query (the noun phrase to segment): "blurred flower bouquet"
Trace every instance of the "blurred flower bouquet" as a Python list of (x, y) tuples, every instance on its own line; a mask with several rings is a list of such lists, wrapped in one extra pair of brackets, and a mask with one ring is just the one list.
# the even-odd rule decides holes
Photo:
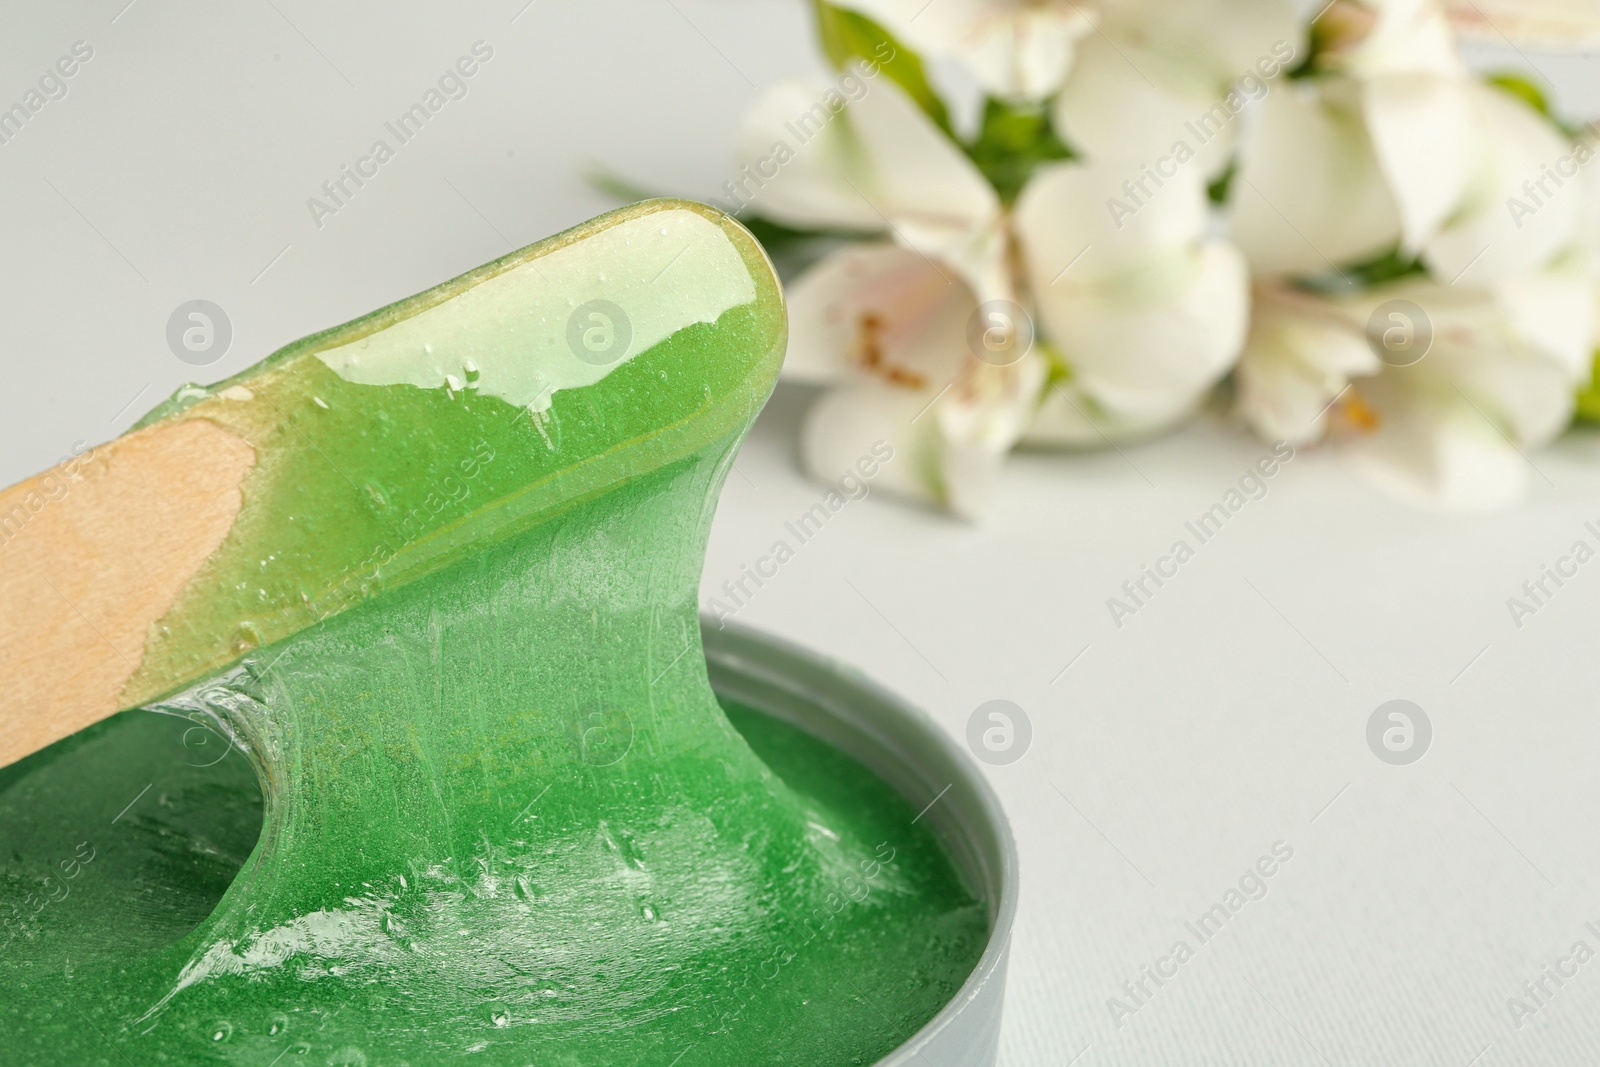
[(772, 87), (747, 115), (736, 174), (722, 192), (775, 253), (825, 246), (790, 284), (791, 338), (785, 376), (827, 384), (807, 416), (801, 451), (811, 473), (828, 480), (883, 439), (897, 451), (878, 484), (970, 516), (982, 511), (1002, 460), (1015, 446), (1102, 447), (1167, 429), (1217, 396), (1267, 441), (1329, 442), (1386, 487), (1419, 500), (1459, 507), (1494, 507), (1516, 498), (1530, 475), (1527, 454), (1600, 405), (1594, 382), (1600, 196), (1595, 137), (1561, 125), (1530, 80), (1469, 71), (1455, 39), (1461, 17), (1517, 32), (1593, 30), (1584, 19), (1467, 4), (1465, 17), (1438, 0), (1340, 0), (1300, 17), (1286, 0), (849, 0), (815, 5), (818, 30), (835, 77)]

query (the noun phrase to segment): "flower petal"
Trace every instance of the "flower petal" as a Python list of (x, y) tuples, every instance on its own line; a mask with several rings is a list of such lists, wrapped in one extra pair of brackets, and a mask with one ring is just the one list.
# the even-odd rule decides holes
[(1119, 417), (1145, 424), (1181, 416), (1234, 363), (1243, 340), (1248, 312), (1248, 272), (1239, 252), (1226, 242), (1201, 240), (1206, 205), (1198, 172), (1179, 172), (1133, 215), (1116, 217), (1102, 206), (1120, 168), (1111, 163), (1098, 167), (1064, 166), (1039, 175), (1024, 193), (1015, 213), (1031, 287), (1045, 334), (1064, 358), (1083, 391)]
[(1033, 353), (1014, 364), (997, 367), (972, 359), (948, 393), (935, 405), (943, 442), (942, 456), (947, 503), (954, 513), (973, 518), (986, 510), (1001, 462), (1022, 436), (1031, 421), (1046, 374), (1045, 360)]
[(1533, 466), (1526, 452), (1550, 441), (1569, 424), (1573, 407), (1574, 373), (1521, 328), (1496, 293), (1414, 280), (1369, 291), (1345, 302), (1357, 314), (1385, 299), (1406, 298), (1421, 307), (1431, 322), (1434, 343), (1424, 358), (1408, 366), (1385, 366), (1378, 375), (1358, 380), (1354, 387), (1374, 414), (1375, 430), (1345, 443), (1364, 470), (1408, 496), (1451, 507), (1478, 509), (1503, 505), (1519, 495)]
[[(1237, 135), (1237, 115), (1220, 102), (1223, 87), (1213, 79), (1192, 76), (1192, 71), (1167, 69), (1153, 55), (1131, 44), (1118, 45), (1100, 36), (1083, 43), (1073, 71), (1054, 104), (1054, 127), (1074, 146), (1092, 158), (1119, 157), (1153, 165), (1162, 157), (1172, 155), (1180, 141), (1197, 159), (1193, 164), (1210, 177), (1226, 166)], [(1139, 178), (1139, 163), (1134, 163), (1129, 176)]]
[(1581, 184), (1572, 180), (1593, 153), (1588, 147), (1571, 144), (1542, 116), (1517, 97), (1487, 85), (1473, 84), (1469, 88), (1479, 130), (1478, 156), (1465, 202), (1424, 251), (1424, 259), (1441, 280), (1489, 287), (1544, 267), (1572, 240), (1585, 209)]
[(1319, 67), (1363, 78), (1392, 74), (1426, 74), (1457, 77), (1466, 71), (1454, 32), (1438, 0), (1334, 0), (1318, 20), (1318, 28), (1328, 38), (1318, 58)]
[(1395, 202), (1386, 186), (1359, 110), (1347, 99), (1355, 87), (1329, 78), (1324, 90), (1299, 84), (1282, 86), (1267, 97), (1260, 125), (1245, 156), (1236, 187), (1231, 234), (1257, 273), (1323, 273), (1334, 266), (1373, 257), (1393, 247), (1401, 237), (1400, 220)]
[(886, 241), (851, 245), (819, 261), (788, 289), (790, 336), (783, 374), (799, 380), (828, 381), (851, 375), (870, 377), (913, 391), (940, 387), (951, 381), (969, 355), (965, 345), (966, 326), (978, 303), (964, 284), (950, 280), (916, 252)]
[(1093, 5), (1073, 0), (1040, 0), (1023, 4), (1012, 0), (940, 0), (932, 5), (925, 0), (846, 0), (840, 5), (870, 16), (912, 48), (927, 55), (960, 58), (991, 95), (1010, 100), (1035, 100), (1047, 97), (1058, 89), (1072, 64), (1075, 44), (1093, 30)]
[[(823, 78), (780, 82), (763, 93), (745, 114), (736, 156), (737, 177), (725, 186), (731, 202), (753, 205), (757, 214), (800, 228), (828, 227), (879, 232), (887, 228), (885, 219), (850, 182), (872, 166), (850, 135), (843, 109), (836, 113), (823, 102), (821, 113), (814, 110), (832, 88)], [(810, 138), (802, 142), (797, 130)]]
[(1108, 35), (1142, 41), (1171, 64), (1206, 68), (1214, 84), (1225, 85), (1253, 71), (1264, 78), (1272, 77), (1256, 66), (1263, 58), (1276, 59), (1279, 65), (1295, 63), (1297, 42), (1303, 33), (1293, 5), (1282, 0), (1100, 0)]
[(1476, 122), (1465, 77), (1402, 73), (1373, 77), (1362, 84), (1362, 110), (1379, 165), (1398, 206), (1404, 247), (1413, 254), (1430, 238), (1461, 201), (1473, 163)]
[(1045, 375), (1042, 360), (1027, 358), (1009, 367), (993, 367), (971, 360), (967, 367), (973, 377), (952, 387), (917, 391), (895, 388), (879, 381), (862, 381), (828, 390), (811, 406), (802, 433), (801, 449), (803, 465), (814, 476), (830, 481), (881, 442), (893, 448), (894, 461), (883, 465), (875, 485), (894, 493), (942, 506), (963, 517), (977, 517), (986, 509), (1001, 465), (1021, 433)]
[(1372, 384), (1362, 384), (1363, 394), (1385, 413), (1383, 431), (1347, 445), (1347, 454), (1356, 468), (1385, 490), (1408, 502), (1461, 511), (1490, 511), (1512, 504), (1524, 494), (1529, 475), (1528, 462), (1463, 399), (1440, 395), (1412, 395), (1396, 389), (1381, 376)]
[(1382, 365), (1365, 339), (1363, 327), (1357, 316), (1324, 299), (1277, 285), (1261, 285), (1256, 288), (1249, 334), (1237, 371), (1238, 411), (1263, 437), (1297, 444), (1319, 439), (1324, 433), (1332, 405), (1353, 376), (1377, 374)]
[(767, 216), (795, 226), (831, 226), (883, 230), (910, 223), (926, 231), (966, 233), (990, 228), (999, 211), (997, 194), (967, 157), (897, 85), (881, 75), (861, 81), (866, 91), (851, 101), (823, 81), (783, 83), (763, 96), (749, 115), (742, 138), (742, 191)]
[(1056, 448), (1094, 449), (1148, 438), (1170, 427), (1174, 421), (1188, 415), (1200, 405), (1201, 397), (1195, 397), (1188, 408), (1168, 408), (1152, 414), (1133, 414), (1106, 409), (1076, 381), (1058, 381), (1048, 385), (1041, 397), (1033, 419), (1022, 440), (1023, 444)]
[(802, 464), (813, 477), (830, 482), (852, 467), (860, 457), (873, 454), (874, 446), (891, 448), (893, 459), (883, 464), (873, 484), (879, 489), (940, 505), (945, 497), (940, 458), (941, 444), (936, 420), (924, 413), (937, 395), (938, 389), (916, 391), (896, 388), (877, 381), (860, 381), (827, 390), (814, 402), (806, 414), (800, 442)]
[(1589, 374), (1597, 343), (1597, 292), (1593, 278), (1580, 262), (1558, 264), (1554, 269), (1510, 281), (1499, 289), (1497, 298), (1514, 331), (1520, 334), (1539, 352), (1556, 363), (1576, 383)]

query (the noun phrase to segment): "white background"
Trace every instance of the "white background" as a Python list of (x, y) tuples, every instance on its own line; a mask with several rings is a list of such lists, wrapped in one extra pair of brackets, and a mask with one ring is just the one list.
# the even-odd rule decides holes
[[(739, 618), (849, 661), (923, 705), (957, 737), (980, 702), (1008, 698), (1029, 712), (1036, 736), (1022, 761), (990, 771), (1020, 838), (1025, 887), (1011, 970), (1004, 1064), (1590, 1064), (1600, 1057), (1600, 961), (1590, 962), (1519, 1029), (1505, 1003), (1580, 938), (1600, 952), (1600, 871), (1597, 692), (1600, 561), (1589, 564), (1519, 630), (1505, 600), (1600, 522), (1600, 440), (1583, 432), (1538, 455), (1529, 500), (1503, 515), (1466, 518), (1419, 513), (1377, 495), (1325, 453), (1304, 451), (1121, 630), (1104, 605), (1267, 449), (1219, 420), (1117, 454), (1017, 456), (1007, 467), (992, 515), (973, 526), (873, 496), (848, 506), (761, 590)], [(49, 465), (78, 442), (109, 439), (187, 378), (230, 375), (289, 341), (413, 292), (613, 206), (584, 183), (583, 168), (597, 163), (661, 191), (710, 197), (722, 182), (740, 114), (763, 84), (818, 68), (804, 7), (793, 0), (517, 0), (411, 7), (254, 0), (226, 6), (158, 0), (11, 5), (0, 19), (0, 107), (10, 107), (75, 40), (90, 42), (95, 56), (0, 154), (0, 485)], [(725, 490), (706, 569), (706, 596), (761, 555), (824, 490), (796, 472), (793, 443), (807, 394), (785, 387), (764, 415)], [(315, 226), (305, 203), (480, 38), (495, 49), (464, 100), (452, 102), (335, 216)], [(1106, 1002), (1177, 938), (1278, 840), (1295, 850), (1269, 887), (1119, 1028)], [(176, 304), (198, 297), (221, 304), (236, 330), (228, 356), (198, 373), (167, 351), (164, 323)], [(1420, 703), (1434, 723), (1433, 748), (1411, 767), (1384, 765), (1365, 746), (1365, 722), (1379, 703), (1398, 696)], [(1600, 112), (1600, 81), (1582, 60), (1534, 57), (1577, 118)]]

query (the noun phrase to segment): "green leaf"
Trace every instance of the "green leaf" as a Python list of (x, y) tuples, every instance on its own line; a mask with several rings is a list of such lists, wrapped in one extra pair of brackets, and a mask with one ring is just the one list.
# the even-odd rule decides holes
[(1576, 393), (1575, 422), (1590, 424), (1600, 424), (1600, 349), (1593, 356), (1590, 380)]
[(851, 243), (879, 236), (875, 233), (829, 228), (817, 229), (797, 228), (757, 215), (739, 215), (738, 219), (765, 249), (780, 277), (786, 284), (792, 282), (822, 258)]
[(739, 217), (740, 223), (745, 226), (770, 253), (782, 252), (799, 243), (824, 239), (857, 240), (878, 236), (873, 232), (823, 228), (797, 228), (757, 215)]
[(1014, 201), (1038, 167), (1044, 164), (1074, 158), (1074, 152), (1053, 130), (1047, 105), (1014, 105), (992, 98), (986, 101), (981, 130), (977, 138), (966, 150), (973, 162), (997, 190), (1003, 202), (1008, 204)]
[(662, 197), (668, 194), (649, 189), (598, 163), (592, 163), (585, 169), (584, 178), (591, 188), (614, 198), (624, 204)]
[(1560, 124), (1553, 111), (1546, 90), (1523, 73), (1506, 71), (1487, 75), (1485, 80), (1489, 84), (1522, 100), (1553, 123)]
[(1426, 266), (1416, 257), (1403, 254), (1398, 246), (1383, 254), (1367, 261), (1345, 269), (1345, 273), (1363, 287), (1373, 287), (1417, 275), (1426, 275)]
[(1332, 271), (1300, 279), (1295, 283), (1301, 288), (1324, 295), (1336, 295), (1370, 288), (1415, 276), (1426, 276), (1427, 269), (1420, 259), (1404, 254), (1398, 246), (1367, 261), (1344, 266), (1336, 272)]
[(1485, 79), (1488, 84), (1505, 92), (1526, 103), (1570, 139), (1577, 140), (1586, 132), (1584, 127), (1564, 121), (1555, 111), (1550, 101), (1546, 88), (1529, 76), (1516, 71), (1506, 71), (1486, 75)]
[(1226, 203), (1234, 180), (1238, 170), (1238, 157), (1233, 157), (1225, 169), (1207, 187), (1208, 198), (1211, 203), (1219, 206)]
[(823, 51), (835, 67), (842, 70), (855, 59), (873, 65), (901, 87), (941, 129), (948, 133), (951, 129), (946, 105), (929, 83), (920, 57), (872, 19), (853, 11), (846, 10), (822, 0), (816, 0), (815, 7), (818, 31)]

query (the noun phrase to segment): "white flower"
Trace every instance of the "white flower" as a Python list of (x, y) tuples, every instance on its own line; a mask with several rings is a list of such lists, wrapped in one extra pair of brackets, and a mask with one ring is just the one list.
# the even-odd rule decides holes
[[(950, 264), (987, 298), (1009, 295), (1001, 260), (1000, 206), (997, 194), (957, 146), (945, 136), (898, 86), (881, 73), (868, 77), (862, 73), (858, 97), (848, 101), (822, 80), (782, 82), (761, 97), (746, 118), (740, 153), (757, 185), (746, 191), (757, 200), (759, 214), (798, 227), (833, 227), (865, 231), (887, 231), (906, 245)], [(769, 180), (761, 179), (763, 170), (777, 175)]]
[[(1579, 239), (1582, 222), (1594, 209), (1593, 176), (1578, 174), (1593, 150), (1567, 143), (1551, 123), (1521, 100), (1470, 75), (1461, 64), (1441, 8), (1430, 0), (1393, 0), (1367, 5), (1338, 0), (1319, 26), (1318, 73), (1270, 99), (1241, 171), (1232, 232), (1258, 274), (1252, 325), (1237, 374), (1240, 411), (1262, 434), (1299, 442), (1330, 436), (1375, 480), (1410, 497), (1454, 507), (1491, 507), (1516, 498), (1532, 470), (1524, 452), (1549, 440), (1568, 424), (1575, 384), (1586, 374), (1596, 335), (1592, 239)], [(1425, 359), (1411, 367), (1378, 360), (1367, 318), (1391, 299), (1410, 300), (1431, 324), (1434, 341)], [(1426, 272), (1348, 295), (1324, 297), (1273, 279), (1275, 275), (1319, 275), (1351, 282), (1351, 265), (1390, 253), (1419, 259)], [(1389, 327), (1388, 311), (1371, 329), (1380, 337)]]
[(789, 289), (791, 332), (785, 375), (834, 384), (808, 414), (801, 457), (813, 475), (831, 480), (882, 439), (897, 451), (878, 484), (971, 515), (981, 512), (1000, 462), (1021, 433), (1043, 380), (1044, 364), (1035, 353), (1010, 366), (994, 367), (975, 359), (967, 344), (968, 323), (981, 300), (1014, 300), (1015, 290), (1007, 261), (1006, 219), (994, 189), (970, 161), (892, 81), (880, 76), (856, 99), (798, 144), (792, 122), (826, 94), (825, 84), (786, 83), (769, 92), (752, 112), (745, 128), (745, 158), (771, 157), (776, 143), (792, 148), (779, 173), (754, 193), (760, 214), (798, 227), (838, 227), (882, 232), (889, 240), (852, 245), (818, 263)]
[[(1405, 498), (1446, 507), (1477, 510), (1501, 506), (1519, 497), (1533, 471), (1527, 452), (1552, 440), (1570, 421), (1575, 384), (1584, 376), (1595, 336), (1595, 301), (1586, 266), (1573, 262), (1497, 290), (1443, 285), (1419, 276), (1343, 297), (1322, 297), (1273, 285), (1258, 287), (1255, 318), (1238, 371), (1240, 412), (1265, 436), (1305, 442), (1327, 433), (1369, 477)], [(1406, 329), (1414, 339), (1431, 330), (1432, 344), (1419, 361), (1402, 366), (1376, 359), (1384, 330)], [(1381, 309), (1393, 300), (1410, 301), (1423, 315)]]
[[(1066, 163), (1040, 170), (1009, 212), (974, 165), (897, 86), (884, 77), (802, 145), (794, 145), (786, 163), (754, 195), (754, 210), (792, 226), (876, 230), (884, 239), (854, 244), (825, 258), (789, 288), (791, 333), (786, 376), (830, 384), (808, 415), (801, 452), (808, 470), (832, 479), (880, 438), (895, 447), (897, 459), (880, 484), (972, 515), (983, 508), (1001, 461), (1026, 431), (1036, 441), (1099, 443), (1102, 431), (1158, 426), (1187, 413), (1235, 358), (1245, 325), (1246, 277), (1241, 259), (1226, 243), (1204, 237), (1206, 215), (1203, 176), (1196, 167), (1176, 175), (1157, 196), (1124, 217), (1110, 209), (1126, 165)], [(1027, 353), (1009, 364), (984, 352), (979, 340), (990, 319), (974, 325), (979, 306), (991, 300), (1029, 306), (1040, 337)], [(792, 114), (805, 112), (817, 89), (786, 85), (761, 102), (746, 130), (746, 153), (772, 154)], [(1040, 398), (1051, 375), (1068, 381)], [(1071, 411), (1091, 413), (1074, 425)]]
[(1248, 316), (1248, 273), (1242, 257), (1228, 242), (1206, 236), (1207, 205), (1202, 173), (1195, 167), (1177, 170), (1134, 214), (1112, 210), (1131, 165), (1110, 161), (1091, 165), (1063, 164), (1039, 173), (1017, 204), (1015, 226), (1020, 235), (1041, 327), (1072, 377), (1045, 397), (1028, 439), (1037, 443), (1099, 444), (1102, 436), (1126, 436), (1161, 428), (1188, 414), (1237, 358)]
[[(970, 154), (888, 75), (863, 67), (830, 86), (789, 83), (768, 93), (749, 116), (737, 196), (760, 215), (803, 230), (846, 230), (864, 238), (824, 257), (790, 287), (791, 342), (784, 374), (824, 386), (806, 418), (801, 451), (808, 470), (829, 480), (885, 441), (896, 449), (878, 484), (971, 515), (982, 511), (1006, 454), (1019, 443), (1082, 446), (1155, 432), (1191, 414), (1235, 366), (1239, 414), (1268, 439), (1331, 443), (1382, 485), (1413, 498), (1464, 509), (1498, 506), (1518, 495), (1534, 469), (1526, 453), (1563, 430), (1594, 361), (1600, 252), (1600, 167), (1589, 169), (1596, 145), (1572, 142), (1520, 95), (1481, 80), (1463, 64), (1446, 0), (1336, 0), (1303, 26), (1283, 0), (844, 0), (829, 32), (855, 33), (842, 10), (869, 18), (930, 59), (963, 63), (985, 92), (1009, 106), (991, 110)], [(999, 359), (991, 339), (1017, 323), (1033, 343), (1021, 357)], [(1560, 0), (1537, 0), (1518, 28), (1561, 23)], [(1206, 185), (1232, 168), (1227, 219), (1213, 213)], [(1426, 338), (1421, 360), (1396, 359), (1393, 338)]]
[(1334, 412), (1333, 405), (1354, 377), (1377, 374), (1383, 365), (1365, 338), (1364, 327), (1350, 310), (1311, 293), (1276, 282), (1261, 281), (1254, 288), (1249, 333), (1237, 373), (1239, 410), (1263, 438), (1299, 445), (1322, 438), (1330, 416), (1360, 419), (1360, 410), (1351, 405)]
[(1277, 87), (1264, 102), (1263, 112), (1237, 177), (1230, 233), (1257, 274), (1318, 274), (1336, 269), (1337, 265), (1375, 257), (1398, 244), (1402, 226), (1395, 200), (1381, 173), (1353, 88), (1343, 81), (1329, 84), (1293, 83)]
[(1574, 151), (1551, 123), (1524, 102), (1475, 78), (1460, 61), (1448, 22), (1435, 0), (1391, 0), (1373, 5), (1337, 0), (1318, 22), (1317, 74), (1271, 94), (1240, 173), (1232, 233), (1258, 273), (1303, 274), (1327, 272), (1395, 249), (1422, 257), (1442, 280), (1491, 285), (1541, 268), (1573, 238), (1582, 197), (1556, 194), (1565, 179), (1546, 175), (1559, 166), (1575, 175)]
[(1071, 66), (1076, 44), (1094, 29), (1094, 0), (844, 0), (838, 6), (861, 12), (876, 21), (903, 43), (925, 55), (960, 59), (989, 94), (1007, 100), (1038, 100), (1057, 92)]
[(1314, 24), (1316, 73), (1274, 95), (1247, 155), (1240, 182), (1234, 229), (1253, 266), (1264, 272), (1307, 273), (1377, 254), (1396, 244), (1415, 255), (1458, 206), (1465, 192), (1476, 150), (1472, 88), (1477, 84), (1459, 57), (1448, 21), (1435, 0), (1335, 0)]
[(940, 504), (961, 515), (976, 516), (985, 508), (1001, 462), (1021, 434), (1045, 375), (1044, 361), (1033, 352), (1011, 366), (992, 366), (971, 356), (966, 335), (978, 303), (971, 287), (917, 252), (892, 242), (867, 242), (845, 248), (812, 267), (789, 291), (791, 330), (785, 377), (826, 383), (829, 387), (808, 412), (800, 446), (803, 464), (818, 478), (834, 479), (882, 440), (895, 448), (895, 460), (883, 467), (876, 484), (891, 491)]
[(1267, 93), (1269, 84), (1295, 65), (1301, 33), (1285, 0), (1105, 0), (1100, 32), (1080, 45), (1076, 63), (1053, 107), (1055, 127), (1072, 145), (1090, 158), (1115, 157), (1152, 163), (1181, 141), (1200, 157), (1199, 167), (1210, 178), (1227, 166), (1242, 124), (1236, 120), (1245, 103)]
[(1584, 184), (1574, 178), (1594, 158), (1591, 147), (1574, 144), (1524, 101), (1496, 88), (1474, 82), (1470, 92), (1475, 130), (1474, 157), (1468, 162), (1465, 195), (1446, 222), (1423, 249), (1424, 258), (1437, 277), (1484, 285), (1495, 285), (1540, 270), (1574, 241), (1587, 208)]

